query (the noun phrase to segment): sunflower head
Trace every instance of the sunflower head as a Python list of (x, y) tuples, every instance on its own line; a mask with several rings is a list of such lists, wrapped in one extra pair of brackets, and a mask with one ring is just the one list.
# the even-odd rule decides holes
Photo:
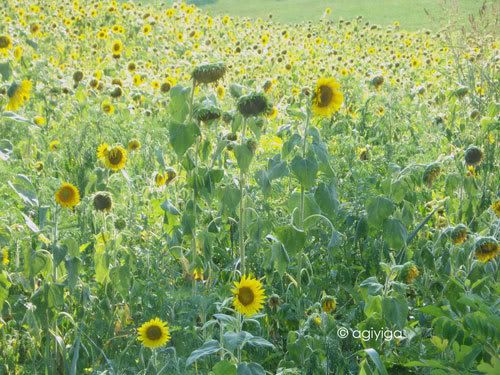
[(9, 100), (6, 107), (6, 110), (11, 110), (15, 111), (21, 107), (29, 100), (31, 93), (32, 85), (31, 81), (27, 80), (23, 80), (21, 83), (13, 82), (7, 91), (7, 95)]
[(100, 144), (97, 149), (97, 158), (105, 162), (106, 156), (110, 148), (110, 146), (106, 143), (102, 143), (104, 144)]
[(312, 99), (312, 110), (314, 114), (325, 117), (329, 117), (340, 109), (344, 99), (342, 92), (340, 90), (340, 85), (334, 78), (321, 78), (317, 82)]
[(175, 169), (171, 167), (167, 167), (166, 170), (165, 174), (166, 176), (166, 183), (169, 184), (177, 175)]
[(483, 157), (483, 153), (481, 149), (475, 146), (471, 145), (466, 150), (464, 156), (466, 164), (470, 166), (475, 166), (481, 163)]
[(133, 140), (130, 140), (127, 147), (129, 151), (133, 151), (131, 152), (138, 151), (141, 147), (141, 145), (140, 141), (136, 139), (131, 139)]
[(238, 312), (248, 317), (256, 314), (262, 309), (265, 299), (265, 293), (261, 282), (253, 277), (244, 275), (239, 282), (234, 282), (235, 287), (231, 290), (234, 296), (233, 305)]
[(163, 186), (166, 182), (166, 175), (162, 173), (158, 172), (159, 173), (156, 173), (154, 178), (156, 186), (159, 187)]
[(222, 113), (220, 109), (214, 105), (209, 103), (202, 103), (195, 106), (193, 112), (194, 117), (197, 121), (206, 123), (210, 123), (220, 118)]
[(147, 322), (142, 325), (138, 330), (138, 340), (141, 341), (144, 346), (150, 348), (157, 348), (162, 346), (166, 344), (170, 339), (169, 328), (167, 323), (158, 318), (154, 318)]
[(94, 195), (93, 200), (94, 209), (97, 211), (110, 211), (112, 207), (112, 198), (110, 194), (106, 192), (98, 192)]
[(419, 270), (413, 262), (408, 262), (404, 264), (400, 274), (401, 279), (406, 283), (409, 284), (413, 283), (413, 282), (420, 274)]
[(432, 187), (433, 183), (439, 175), (441, 172), (441, 167), (439, 163), (433, 163), (428, 165), (424, 171), (423, 178), (424, 183), (429, 187)]
[(498, 255), (499, 249), (498, 243), (495, 238), (491, 237), (480, 237), (476, 242), (474, 246), (475, 250), (475, 255), (478, 260), (485, 263), (493, 259)]
[(122, 146), (118, 145), (108, 149), (105, 155), (104, 162), (105, 166), (110, 169), (114, 171), (120, 170), (124, 168), (127, 160), (127, 152)]
[(0, 35), (0, 50), (5, 49), (5, 50), (11, 48), (12, 44), (12, 42), (11, 38), (7, 35)]
[(452, 229), (451, 233), (451, 237), (452, 241), (455, 245), (459, 245), (464, 243), (467, 239), (468, 237), (467, 228), (464, 224), (460, 224), (458, 225)]
[(496, 200), (491, 206), (491, 207), (493, 211), (497, 217), (500, 217), (500, 200)]
[(217, 63), (207, 63), (199, 65), (193, 70), (192, 75), (193, 80), (197, 83), (202, 83), (207, 84), (216, 82), (222, 78), (226, 72), (226, 67), (224, 63), (221, 62)]
[(75, 83), (77, 83), (81, 81), (82, 81), (83, 77), (83, 72), (79, 70), (73, 73), (73, 79)]
[(334, 297), (332, 296), (326, 295), (322, 297), (321, 302), (322, 309), (326, 314), (333, 312), (336, 308), (336, 301)]
[(262, 93), (249, 93), (251, 94), (241, 96), (238, 100), (237, 105), (238, 111), (245, 117), (257, 116), (270, 113), (273, 107), (266, 96)]
[(55, 201), (61, 206), (67, 208), (72, 208), (77, 205), (80, 201), (80, 197), (79, 190), (75, 186), (70, 183), (63, 183), (60, 187), (55, 194)]

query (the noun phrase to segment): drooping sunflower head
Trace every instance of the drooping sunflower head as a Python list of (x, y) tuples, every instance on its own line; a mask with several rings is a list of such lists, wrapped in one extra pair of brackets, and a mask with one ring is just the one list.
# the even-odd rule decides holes
[(452, 229), (451, 233), (451, 237), (452, 241), (455, 245), (459, 245), (464, 243), (467, 239), (468, 237), (467, 228), (464, 224), (460, 224), (458, 225)]
[(128, 146), (127, 146), (129, 151), (133, 151), (131, 152), (137, 151), (141, 148), (141, 144), (139, 140), (135, 139), (133, 139), (129, 141)]
[(110, 211), (112, 207), (112, 199), (111, 195), (107, 192), (98, 192), (94, 194), (93, 201), (94, 209), (97, 211)]
[(485, 263), (493, 259), (497, 256), (499, 252), (499, 248), (498, 243), (495, 238), (491, 237), (480, 237), (476, 242), (474, 247), (475, 249), (475, 255), (478, 260)]
[(342, 92), (340, 90), (340, 84), (333, 78), (321, 78), (317, 82), (312, 99), (312, 110), (314, 114), (325, 117), (329, 117), (340, 109), (344, 99)]
[(493, 211), (497, 217), (500, 217), (500, 200), (496, 200), (491, 206), (491, 207)]
[(21, 83), (13, 82), (7, 91), (8, 98), (9, 100), (6, 107), (6, 110), (11, 110), (15, 111), (21, 107), (29, 100), (31, 93), (32, 85), (31, 81), (27, 80), (23, 80)]
[(202, 104), (195, 105), (193, 112), (194, 117), (197, 121), (206, 123), (210, 123), (220, 118), (222, 114), (221, 109), (216, 106), (212, 104), (207, 102), (200, 103)]
[(336, 301), (334, 297), (329, 295), (324, 295), (321, 300), (321, 303), (322, 309), (325, 313), (329, 313), (335, 310), (336, 308)]
[(475, 166), (481, 163), (483, 157), (483, 153), (481, 149), (475, 146), (471, 145), (466, 150), (464, 156), (466, 164), (470, 166)]
[(67, 208), (72, 208), (77, 205), (80, 201), (80, 196), (78, 188), (70, 183), (63, 183), (60, 187), (55, 194), (55, 201), (61, 206)]
[(273, 107), (266, 96), (262, 93), (252, 93), (239, 97), (237, 104), (238, 111), (245, 117), (257, 116), (270, 113)]
[(222, 78), (226, 72), (226, 67), (224, 63), (221, 62), (217, 63), (207, 63), (199, 65), (193, 69), (192, 76), (193, 80), (197, 83), (202, 83), (207, 84), (216, 82)]
[(424, 171), (423, 178), (424, 183), (429, 187), (432, 187), (433, 183), (441, 173), (441, 167), (439, 163), (433, 163), (428, 165)]
[(12, 47), (12, 42), (11, 38), (7, 35), (0, 35), (0, 51), (2, 50), (6, 50)]
[(166, 170), (165, 175), (166, 173), (166, 183), (169, 184), (177, 175), (175, 169), (171, 167), (167, 167)]
[(413, 262), (408, 262), (404, 264), (402, 270), (401, 268), (400, 276), (403, 281), (408, 284), (411, 284), (420, 274), (419, 270)]
[(138, 340), (141, 341), (144, 346), (150, 348), (157, 348), (162, 346), (166, 344), (170, 339), (169, 328), (167, 323), (158, 318), (155, 318), (143, 324), (138, 330)]
[(105, 155), (104, 162), (105, 166), (110, 169), (114, 171), (120, 170), (124, 168), (127, 160), (127, 152), (122, 146), (118, 145), (108, 149)]
[(235, 288), (231, 289), (234, 296), (233, 305), (238, 312), (248, 317), (256, 314), (262, 309), (265, 299), (265, 292), (261, 282), (253, 277), (244, 275), (239, 282), (234, 282)]

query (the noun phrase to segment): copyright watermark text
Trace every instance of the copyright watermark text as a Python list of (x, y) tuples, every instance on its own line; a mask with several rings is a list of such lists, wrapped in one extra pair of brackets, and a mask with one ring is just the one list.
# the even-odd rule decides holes
[(350, 335), (356, 339), (360, 339), (364, 341), (369, 341), (372, 339), (377, 340), (382, 339), (386, 341), (390, 341), (394, 339), (402, 340), (406, 338), (404, 330), (392, 330), (385, 328), (380, 329), (376, 329), (372, 328), (363, 330), (353, 330), (343, 327), (339, 327), (337, 331), (338, 338), (345, 339)]

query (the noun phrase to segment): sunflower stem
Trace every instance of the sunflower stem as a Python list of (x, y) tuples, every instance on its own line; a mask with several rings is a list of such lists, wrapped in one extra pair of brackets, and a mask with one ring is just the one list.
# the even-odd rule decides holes
[[(305, 158), (307, 149), (307, 135), (310, 122), (311, 112), (309, 104), (306, 111), (306, 121), (304, 129), (303, 141), (302, 150), (302, 157)], [(300, 196), (299, 217), (299, 225), (300, 229), (304, 230), (304, 222), (305, 190), (303, 185), (301, 184)], [(298, 257), (298, 272), (297, 279), (299, 294), (302, 289), (302, 279), (301, 275), (303, 263), (303, 259), (301, 251), (299, 252)], [(300, 297), (299, 299), (299, 311), (300, 309)]]
[[(245, 228), (244, 212), (245, 208), (245, 174), (241, 168), (240, 169), (239, 183), (240, 187), (240, 209), (239, 216), (240, 220), (239, 227), (239, 236), (240, 258), (240, 267), (242, 276), (246, 274), (245, 248), (245, 242), (244, 238)], [(245, 117), (243, 120), (243, 124), (241, 140), (241, 144), (244, 144), (245, 140), (246, 133), (247, 121)]]

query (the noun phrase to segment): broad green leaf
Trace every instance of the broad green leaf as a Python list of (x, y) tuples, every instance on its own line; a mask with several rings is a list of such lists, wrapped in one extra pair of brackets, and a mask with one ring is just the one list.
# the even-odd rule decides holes
[(13, 181), (8, 182), (9, 185), (18, 195), (25, 203), (31, 206), (38, 206), (38, 200), (35, 188), (28, 177), (24, 176), (25, 175), (18, 174)]
[(393, 326), (399, 329), (403, 329), (406, 324), (408, 312), (408, 306), (406, 301), (401, 297), (397, 298), (391, 297), (385, 297), (382, 301), (382, 315), (386, 321), (388, 326), (393, 327)]
[(195, 362), (206, 356), (217, 353), (220, 349), (221, 349), (218, 341), (214, 340), (208, 340), (198, 349), (194, 350), (190, 355), (186, 361), (186, 367), (190, 366), (191, 365)]
[(314, 194), (315, 199), (321, 210), (326, 216), (332, 217), (336, 212), (338, 208), (339, 204), (337, 197), (337, 193), (334, 185), (332, 184), (328, 185), (324, 183), (320, 183)]
[(305, 158), (297, 154), (293, 159), (291, 163), (291, 169), (293, 173), (296, 177), (301, 185), (306, 189), (308, 189), (314, 186), (316, 178), (318, 171), (318, 163), (313, 155), (310, 154)]
[(163, 210), (173, 215), (180, 215), (180, 211), (175, 207), (169, 199), (166, 199), (160, 206)]
[(388, 375), (387, 371), (384, 365), (381, 360), (379, 355), (377, 351), (371, 348), (367, 348), (369, 349), (365, 349), (365, 351), (375, 365), (380, 375)]
[(225, 360), (216, 364), (212, 369), (214, 375), (236, 375), (237, 373), (237, 369), (236, 365), (226, 360)]
[(396, 250), (400, 250), (406, 243), (407, 236), (407, 232), (403, 224), (399, 220), (395, 219), (389, 219), (385, 221), (383, 229), (383, 237), (387, 244), (390, 248)]
[(196, 138), (199, 134), (199, 129), (196, 124), (192, 123), (186, 125), (181, 123), (175, 122), (171, 122), (169, 126), (169, 137), (170, 143), (176, 153), (179, 157), (183, 155), (194, 143)]
[(371, 198), (368, 202), (366, 207), (367, 211), (367, 217), (369, 225), (374, 226), (381, 226), (386, 219), (394, 212), (395, 208), (394, 203), (389, 199), (380, 195), (379, 197)]
[(272, 261), (274, 262), (274, 266), (280, 276), (283, 276), (286, 271), (288, 264), (290, 260), (286, 250), (282, 243), (278, 242), (274, 242), (272, 246)]
[(293, 255), (300, 251), (302, 251), (305, 245), (306, 239), (306, 235), (304, 231), (299, 229), (292, 225), (286, 225), (275, 229), (276, 236), (281, 242), (284, 246), (288, 253)]
[(238, 365), (237, 374), (238, 375), (265, 375), (266, 373), (264, 369), (260, 364), (256, 363), (248, 363), (243, 362)]
[(239, 144), (234, 146), (234, 153), (237, 160), (238, 165), (241, 171), (245, 173), (248, 172), (251, 163), (254, 155), (246, 143), (242, 144)]
[(186, 118), (189, 112), (189, 99), (191, 88), (185, 88), (179, 85), (173, 86), (170, 91), (170, 96), (169, 111), (171, 116), (175, 121), (179, 122), (183, 122)]

